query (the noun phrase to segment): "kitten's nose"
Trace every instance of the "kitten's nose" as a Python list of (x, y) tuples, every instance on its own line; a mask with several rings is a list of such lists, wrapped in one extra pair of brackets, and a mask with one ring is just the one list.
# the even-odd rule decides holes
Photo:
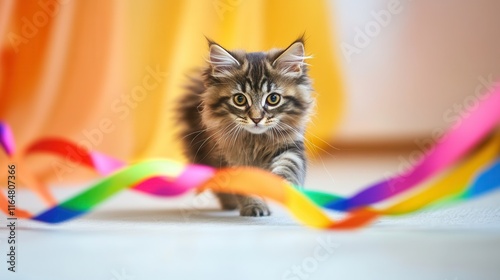
[(257, 124), (264, 118), (251, 118), (252, 121), (256, 124)]

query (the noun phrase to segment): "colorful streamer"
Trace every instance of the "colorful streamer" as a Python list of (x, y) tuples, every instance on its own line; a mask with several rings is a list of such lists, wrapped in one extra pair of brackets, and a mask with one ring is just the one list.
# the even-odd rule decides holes
[[(143, 161), (135, 164), (128, 165), (106, 155), (95, 152), (82, 151), (75, 144), (63, 139), (41, 139), (27, 148), (23, 155), (42, 152), (49, 153), (64, 157), (69, 149), (78, 150), (81, 155), (77, 163), (96, 171), (104, 177), (101, 181), (95, 184), (82, 193), (37, 215), (33, 215), (23, 210), (17, 210), (16, 216), (48, 223), (64, 222), (86, 213), (117, 193), (128, 188), (156, 196), (172, 196), (179, 195), (191, 190), (202, 190), (206, 189), (250, 195), (259, 195), (281, 203), (303, 224), (313, 227), (327, 229), (350, 229), (362, 227), (381, 215), (396, 215), (415, 211), (434, 203), (467, 200), (493, 191), (500, 187), (500, 162), (497, 158), (500, 147), (500, 133), (494, 133), (500, 121), (500, 88), (496, 88), (460, 126), (450, 131), (436, 147), (417, 165), (407, 172), (390, 179), (375, 184), (350, 197), (342, 197), (322, 192), (303, 190), (264, 170), (248, 167), (217, 169), (208, 166), (188, 165), (164, 159)], [(0, 127), (0, 144), (9, 156), (15, 155), (12, 133), (7, 125), (2, 123)], [(401, 193), (417, 188), (421, 190), (408, 198), (385, 208), (377, 208), (375, 204), (392, 198)], [(338, 221), (332, 220), (324, 209), (345, 211), (347, 215), (344, 219)], [(7, 212), (7, 201), (3, 194), (0, 198), (0, 206), (3, 212)], [(426, 181), (434, 182), (429, 184), (422, 184)], [(439, 176), (437, 180), (432, 180), (435, 176)]]

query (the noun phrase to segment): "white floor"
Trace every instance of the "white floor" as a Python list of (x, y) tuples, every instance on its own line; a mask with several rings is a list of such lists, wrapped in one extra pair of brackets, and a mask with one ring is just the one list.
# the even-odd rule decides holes
[[(160, 199), (133, 192), (124, 192), (85, 217), (60, 225), (51, 226), (28, 221), (19, 221), (17, 232), (17, 273), (8, 272), (6, 261), (0, 262), (0, 279), (95, 279), (112, 280), (151, 279), (401, 279), (457, 280), (500, 279), (500, 193), (446, 209), (428, 210), (416, 214), (394, 218), (383, 218), (368, 228), (353, 232), (326, 232), (309, 229), (297, 224), (281, 206), (274, 204), (272, 217), (254, 218), (239, 217), (236, 212), (222, 212), (217, 210), (212, 196), (208, 194), (189, 195), (174, 199)], [(322, 160), (318, 160), (311, 165), (307, 187), (347, 194), (397, 170), (405, 153), (363, 155), (343, 152)], [(6, 260), (8, 234), (5, 217), (0, 217), (0, 260)], [(22, 191), (19, 204), (34, 211), (44, 208), (32, 194)], [(78, 191), (79, 188), (54, 188), (57, 198), (63, 199)]]

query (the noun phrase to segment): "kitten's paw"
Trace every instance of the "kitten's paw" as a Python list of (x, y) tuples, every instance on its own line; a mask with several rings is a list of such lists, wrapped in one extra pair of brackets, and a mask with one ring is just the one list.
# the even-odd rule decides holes
[(264, 216), (269, 216), (271, 213), (267, 205), (263, 204), (257, 204), (251, 203), (253, 204), (248, 204), (243, 206), (240, 210), (240, 216), (251, 216), (255, 217)]

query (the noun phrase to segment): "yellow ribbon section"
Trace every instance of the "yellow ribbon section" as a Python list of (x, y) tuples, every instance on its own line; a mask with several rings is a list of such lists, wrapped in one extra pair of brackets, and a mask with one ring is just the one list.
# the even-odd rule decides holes
[(296, 189), (287, 184), (282, 187), (285, 189), (286, 197), (286, 201), (282, 203), (284, 203), (287, 207), (291, 214), (299, 221), (303, 224), (313, 227), (320, 228), (327, 228), (331, 226), (333, 222), (325, 213), (325, 212)]

